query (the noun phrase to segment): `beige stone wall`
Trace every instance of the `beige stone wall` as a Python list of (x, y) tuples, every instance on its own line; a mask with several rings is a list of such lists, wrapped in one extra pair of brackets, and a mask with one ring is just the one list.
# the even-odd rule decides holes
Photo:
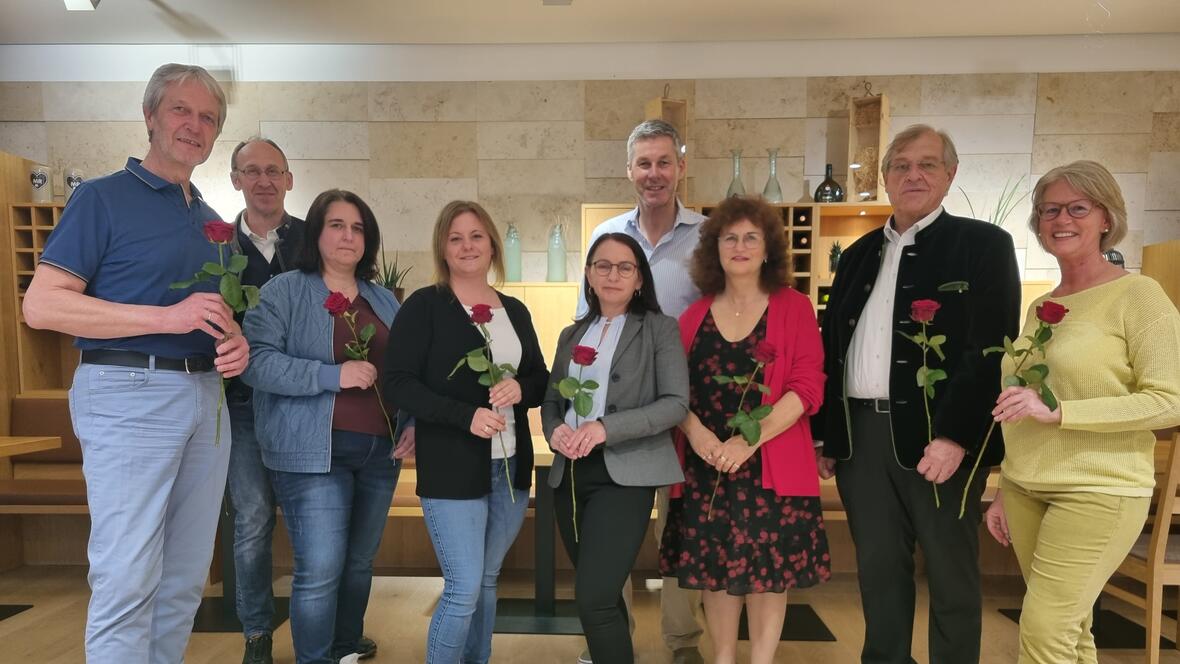
[[(503, 230), (510, 220), (520, 228), (525, 251), (524, 279), (544, 279), (546, 231), (556, 218), (566, 219), (570, 270), (574, 273), (579, 205), (583, 202), (627, 202), (633, 195), (625, 176), (625, 138), (642, 116), (644, 102), (670, 88), (670, 96), (690, 101), (689, 171), (693, 202), (709, 202), (723, 195), (731, 178), (730, 148), (744, 150), (743, 177), (747, 191), (760, 192), (767, 177), (766, 147), (779, 147), (778, 175), (786, 200), (795, 200), (818, 183), (828, 161), (841, 173), (846, 167), (848, 97), (862, 94), (864, 79), (890, 97), (895, 130), (917, 121), (948, 129), (958, 144), (962, 162), (947, 208), (967, 214), (965, 192), (977, 209), (992, 207), (1004, 183), (1022, 178), (1023, 192), (1048, 168), (1080, 157), (1099, 160), (1114, 171), (1127, 199), (1131, 231), (1120, 247), (1132, 268), (1139, 265), (1142, 245), (1180, 237), (1180, 72), (1129, 72), (1123, 73), (942, 75), (699, 80), (627, 80), (623, 81), (238, 83), (233, 90), (227, 125), (207, 164), (197, 170), (193, 179), (224, 217), (235, 215), (242, 201), (228, 182), (228, 155), (238, 140), (261, 132), (285, 148), (297, 183), (287, 208), (301, 215), (317, 192), (330, 187), (351, 188), (371, 202), (381, 222), (387, 251), (395, 250), (416, 265), (408, 280), (412, 289), (430, 280), (428, 255), (431, 227), (441, 205), (456, 197), (484, 202)], [(139, 109), (143, 83), (0, 83), (0, 148), (56, 167), (77, 166), (93, 176), (120, 168), (128, 155), (142, 155), (147, 139)], [(1026, 279), (1054, 279), (1056, 267), (1024, 230), (1030, 205), (1024, 200), (1004, 225), (1014, 236)]]

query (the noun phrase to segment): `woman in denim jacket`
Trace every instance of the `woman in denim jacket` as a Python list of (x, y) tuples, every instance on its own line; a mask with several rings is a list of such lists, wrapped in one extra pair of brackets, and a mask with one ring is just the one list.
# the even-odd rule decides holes
[[(403, 432), (395, 451), (390, 417), (397, 414), (383, 404), (375, 387), (397, 303), (390, 292), (371, 283), (380, 239), (376, 218), (364, 201), (351, 192), (330, 189), (317, 197), (308, 212), (305, 243), (299, 255), (298, 269), (275, 277), (262, 289), (260, 305), (245, 316), (244, 332), (251, 341), (251, 371), (242, 378), (255, 389), (256, 426), (264, 463), (273, 473), (273, 483), (293, 547), (295, 567), (290, 608), (295, 654), (298, 664), (333, 663), (358, 649), (371, 584), (372, 562), (381, 539), (398, 474), (400, 458), (413, 452), (412, 427)], [(350, 359), (345, 347), (369, 323), (374, 327), (366, 360)]]

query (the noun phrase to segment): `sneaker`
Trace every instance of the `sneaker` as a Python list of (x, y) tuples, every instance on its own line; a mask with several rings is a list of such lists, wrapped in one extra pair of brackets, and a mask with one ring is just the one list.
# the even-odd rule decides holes
[(358, 653), (353, 653), (344, 656), (337, 660), (337, 664), (357, 664), (360, 660), (362, 656)]
[(577, 664), (593, 664), (588, 648), (579, 655), (577, 660)]
[(367, 637), (362, 636), (357, 642), (356, 647), (356, 653), (359, 657), (359, 659), (368, 659), (373, 658), (376, 654), (378, 646), (375, 641)]
[(242, 664), (273, 664), (272, 651), (272, 638), (271, 634), (267, 633), (254, 636), (248, 639), (245, 644), (245, 650)]

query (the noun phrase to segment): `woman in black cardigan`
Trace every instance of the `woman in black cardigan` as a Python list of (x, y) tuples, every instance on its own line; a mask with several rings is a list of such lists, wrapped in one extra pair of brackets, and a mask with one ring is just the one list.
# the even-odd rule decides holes
[[(487, 212), (475, 202), (455, 201), (445, 206), (436, 222), (433, 247), (437, 283), (414, 292), (404, 303), (391, 329), (387, 347), (384, 389), (387, 400), (416, 419), (417, 493), (444, 578), (444, 590), (430, 624), (426, 656), (427, 664), (485, 663), (490, 659), (492, 629), (495, 617), (497, 579), (503, 559), (524, 521), (532, 478), (533, 452), (526, 410), (541, 404), (549, 378), (528, 311), (520, 301), (498, 292), (487, 283), (490, 269), (503, 276), (502, 246), (495, 226)], [(496, 365), (511, 364), (516, 370), (489, 388), (480, 383), (480, 373), (465, 365), (455, 368), (463, 356), (488, 344)]]

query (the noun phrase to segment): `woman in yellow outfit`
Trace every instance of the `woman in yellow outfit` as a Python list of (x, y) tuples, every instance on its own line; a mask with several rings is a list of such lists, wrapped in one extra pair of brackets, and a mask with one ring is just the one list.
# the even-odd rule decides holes
[[(1117, 244), (1127, 231), (1125, 206), (1119, 187), (1107, 169), (1093, 161), (1078, 161), (1049, 171), (1035, 185), (1029, 227), (1043, 248), (1058, 260), (1062, 282), (1050, 293), (1032, 302), (1023, 334), (1031, 334), (1038, 324), (1034, 309), (1049, 299), (1069, 309), (1046, 346), (1047, 382), (1060, 403), (1051, 411), (1032, 388), (1012, 386), (1002, 391), (992, 415), (1002, 424), (1007, 453), (1002, 465), (1001, 493), (986, 513), (987, 528), (1002, 545), (1013, 545), (1027, 586), (1020, 623), (1020, 664), (1096, 663), (1097, 656), (1090, 628), (1092, 606), (1103, 586), (1134, 544), (1145, 522), (1154, 483), (1152, 430), (1176, 425), (1180, 415), (1180, 314), (1153, 279), (1130, 273), (1104, 259), (1101, 253)], [(1014, 373), (1012, 358), (1004, 356), (1004, 375)]]

